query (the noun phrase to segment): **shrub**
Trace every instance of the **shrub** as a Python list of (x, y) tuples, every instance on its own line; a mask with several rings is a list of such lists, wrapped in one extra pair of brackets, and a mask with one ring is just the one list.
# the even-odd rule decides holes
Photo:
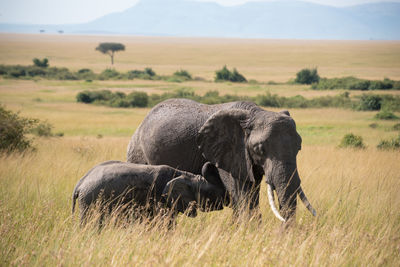
[(349, 77), (337, 78), (322, 78), (319, 82), (312, 85), (312, 89), (318, 89), (327, 90), (337, 89), (360, 90), (379, 90), (400, 89), (400, 82), (391, 80), (386, 78), (382, 81), (376, 80), (371, 80), (361, 79), (350, 76)]
[(22, 152), (27, 149), (31, 148), (31, 141), (25, 136), (29, 131), (37, 122), (37, 120), (20, 117), (17, 113), (7, 110), (0, 105), (0, 152), (10, 153), (16, 151)]
[(373, 129), (376, 129), (379, 125), (376, 123), (372, 123), (368, 125), (370, 126), (369, 127)]
[(282, 103), (281, 105), (280, 97), (279, 96), (275, 94), (273, 95), (269, 92), (268, 92), (263, 95), (258, 95), (256, 98), (256, 104), (267, 107), (281, 107)]
[(84, 68), (79, 70), (78, 70), (77, 74), (76, 74), (79, 79), (84, 80), (92, 80), (97, 78), (96, 75), (91, 69)]
[(303, 84), (307, 84), (318, 83), (320, 79), (319, 74), (318, 76), (317, 69), (315, 68), (313, 69), (303, 69), (296, 74), (296, 77), (295, 82), (298, 83)]
[(365, 145), (363, 144), (363, 140), (361, 136), (353, 135), (355, 134), (349, 133), (351, 134), (346, 134), (341, 141), (339, 147), (344, 148), (365, 148)]
[(241, 82), (247, 82), (246, 78), (235, 69), (237, 68), (234, 68), (232, 72), (230, 71), (229, 70), (226, 65), (220, 70), (217, 70), (216, 73), (215, 81), (217, 82), (222, 81)]
[(143, 92), (131, 92), (127, 97), (128, 102), (130, 106), (135, 107), (147, 107), (149, 100), (147, 93)]
[(366, 80), (358, 80), (349, 84), (347, 89), (354, 90), (368, 90), (370, 85), (370, 81)]
[(395, 111), (400, 111), (400, 96), (388, 95), (380, 95), (380, 96), (382, 99), (381, 109), (385, 109)]
[(203, 97), (202, 96), (201, 103), (206, 104), (217, 104), (221, 103), (221, 99), (218, 91), (214, 90), (215, 91), (207, 91)]
[(386, 79), (382, 80), (384, 81), (371, 81), (368, 89), (371, 90), (385, 90), (392, 89), (393, 87), (393, 81)]
[(46, 121), (42, 122), (38, 122), (38, 124), (29, 131), (31, 133), (37, 136), (45, 137), (49, 137), (53, 136), (52, 131), (53, 126), (49, 123)]
[(135, 79), (135, 78), (147, 80), (152, 80), (156, 78), (156, 73), (150, 68), (146, 68), (142, 71), (140, 70), (136, 70), (128, 71), (127, 74), (127, 78), (130, 79)]
[(46, 69), (39, 67), (33, 66), (31, 67), (27, 67), (25, 70), (26, 75), (29, 76), (33, 77), (38, 76), (42, 77), (46, 76), (47, 72)]
[(106, 69), (98, 75), (99, 80), (105, 80), (116, 79), (121, 78), (121, 74), (117, 71), (113, 69)]
[(181, 78), (184, 80), (192, 80), (192, 76), (191, 75), (188, 71), (184, 70), (178, 70), (180, 71), (176, 71), (173, 75), (174, 76)]
[(78, 79), (77, 75), (71, 72), (66, 68), (61, 68), (53, 67), (47, 69), (46, 77), (49, 79), (62, 80), (78, 80)]
[(285, 107), (296, 108), (305, 108), (310, 107), (310, 103), (307, 99), (300, 95), (296, 95), (296, 96), (289, 97), (284, 99), (285, 100), (284, 103)]
[(77, 102), (88, 103), (92, 103), (95, 101), (104, 101), (109, 100), (113, 98), (113, 94), (111, 91), (107, 90), (95, 91), (91, 91), (85, 90), (85, 91), (78, 93), (77, 97), (76, 95)]
[(374, 116), (375, 119), (386, 120), (394, 120), (400, 118), (394, 114), (390, 111), (385, 109), (383, 109)]
[(400, 135), (395, 138), (394, 138), (387, 140), (381, 140), (379, 144), (377, 146), (378, 149), (387, 150), (391, 150), (400, 149)]
[(156, 74), (152, 69), (153, 68), (147, 68), (149, 67), (145, 68), (144, 73), (152, 77), (157, 75)]
[(84, 91), (79, 93), (78, 93), (77, 97), (76, 95), (77, 102), (88, 103), (94, 102), (93, 101), (90, 96), (90, 92), (88, 91)]
[(7, 71), (6, 76), (6, 77), (13, 78), (18, 78), (26, 76), (26, 68), (25, 68), (22, 66), (16, 65), (18, 66), (10, 66)]
[(48, 59), (46, 58), (42, 59), (44, 60), (37, 59), (39, 58), (34, 58), (33, 61), (34, 65), (38, 67), (47, 68), (49, 66)]
[(400, 130), (400, 123), (396, 123), (398, 124), (393, 125), (392, 129), (395, 130)]
[(378, 95), (369, 95), (363, 94), (360, 99), (358, 106), (356, 108), (357, 110), (361, 110), (365, 111), (370, 110), (379, 110), (381, 109), (382, 97)]

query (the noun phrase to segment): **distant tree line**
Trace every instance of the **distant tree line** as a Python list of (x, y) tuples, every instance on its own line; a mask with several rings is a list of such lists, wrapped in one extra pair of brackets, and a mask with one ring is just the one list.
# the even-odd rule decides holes
[[(175, 72), (171, 75), (159, 75), (151, 68), (146, 68), (143, 70), (130, 70), (126, 72), (120, 72), (114, 69), (107, 69), (99, 73), (95, 73), (90, 69), (84, 68), (74, 72), (66, 68), (50, 67), (47, 59), (39, 59), (35, 58), (33, 61), (34, 65), (29, 66), (15, 65), (0, 65), (0, 76), (12, 79), (31, 79), (37, 77), (46, 79), (63, 80), (85, 80), (89, 82), (95, 80), (130, 80), (134, 79), (153, 80), (162, 80), (170, 82), (182, 82), (194, 80), (205, 80), (198, 77), (194, 77), (187, 71), (182, 69)], [(320, 78), (317, 69), (303, 69), (296, 74), (296, 79), (287, 83), (304, 84), (311, 85), (311, 89), (320, 90), (345, 89), (346, 90), (400, 90), (400, 82), (386, 78), (382, 80), (373, 80), (361, 79), (353, 77), (331, 78)], [(231, 72), (226, 66), (215, 72), (215, 82), (230, 82), (247, 83), (247, 79), (234, 68)], [(259, 83), (254, 80), (250, 80), (249, 83)], [(267, 84), (277, 84), (272, 81)]]
[(357, 96), (352, 99), (348, 92), (334, 96), (323, 96), (310, 99), (305, 98), (299, 95), (290, 97), (279, 96), (268, 92), (254, 97), (233, 95), (228, 94), (220, 96), (218, 91), (208, 91), (202, 96), (195, 93), (193, 89), (189, 88), (181, 88), (174, 91), (161, 94), (152, 94), (148, 95), (146, 92), (139, 92), (135, 91), (128, 94), (121, 92), (112, 92), (108, 90), (94, 91), (86, 90), (77, 94), (76, 98), (78, 102), (89, 103), (114, 107), (151, 107), (167, 99), (174, 98), (184, 98), (194, 100), (201, 103), (208, 104), (214, 104), (225, 103), (235, 101), (251, 101), (261, 106), (283, 108), (315, 108), (330, 107), (351, 108), (357, 110), (380, 110), (382, 109), (394, 111), (400, 111), (400, 96), (386, 95), (375, 95), (365, 94), (361, 96)]
[(351, 76), (339, 78), (320, 78), (316, 68), (312, 69), (303, 69), (296, 74), (295, 83), (304, 84), (310, 84), (312, 87), (312, 89), (319, 90), (331, 90), (335, 89), (356, 90), (389, 90), (391, 89), (396, 90), (400, 90), (400, 81), (396, 81), (386, 78), (382, 80), (375, 80), (361, 79)]
[(150, 68), (146, 68), (143, 70), (132, 70), (125, 72), (119, 72), (114, 69), (107, 69), (98, 74), (87, 68), (84, 68), (74, 72), (66, 68), (53, 67), (45, 66), (47, 67), (38, 66), (44, 62), (36, 62), (33, 66), (11, 65), (0, 65), (0, 76), (10, 79), (32, 79), (38, 77), (45, 79), (56, 80), (85, 80), (89, 82), (95, 80), (131, 80), (135, 79), (152, 80), (164, 80), (170, 82), (181, 82), (193, 80), (193, 79), (190, 73), (184, 70), (176, 71), (172, 76), (164, 75), (165, 76), (158, 75)]

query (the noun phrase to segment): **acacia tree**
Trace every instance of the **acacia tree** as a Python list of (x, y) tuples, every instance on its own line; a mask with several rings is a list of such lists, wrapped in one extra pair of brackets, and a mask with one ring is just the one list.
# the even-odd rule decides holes
[(111, 58), (111, 63), (113, 66), (114, 60), (114, 53), (118, 51), (123, 51), (125, 50), (125, 46), (124, 45), (120, 43), (115, 43), (108, 42), (104, 43), (100, 43), (96, 48), (96, 49), (104, 54), (108, 54)]

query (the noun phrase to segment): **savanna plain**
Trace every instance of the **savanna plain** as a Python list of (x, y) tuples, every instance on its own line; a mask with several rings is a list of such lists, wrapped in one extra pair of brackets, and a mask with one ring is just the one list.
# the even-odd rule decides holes
[[(283, 83), (293, 78), (300, 69), (315, 66), (322, 77), (355, 76), (359, 78), (376, 79), (390, 78), (400, 81), (400, 42), (207, 39), (106, 36), (28, 35), (0, 34), (0, 64), (31, 65), (33, 58), (48, 58), (51, 66), (67, 67), (72, 70), (88, 68), (98, 72), (110, 67), (108, 57), (94, 50), (99, 42), (120, 42), (126, 45), (126, 51), (116, 53), (114, 69), (122, 71), (151, 67), (159, 74), (170, 74), (182, 68), (201, 79), (178, 83), (163, 81), (128, 80), (102, 81), (63, 81), (39, 79), (27, 80), (0, 79), (0, 102), (5, 108), (17, 112), (22, 116), (46, 120), (53, 125), (53, 132), (63, 132), (63, 137), (32, 137), (36, 151), (0, 155), (0, 265), (52, 266), (56, 265), (113, 266), (129, 265), (172, 266), (363, 266), (398, 266), (400, 259), (400, 151), (376, 149), (379, 140), (399, 136), (399, 131), (392, 128), (398, 121), (383, 121), (374, 119), (375, 112), (340, 108), (296, 109), (289, 110), (303, 139), (302, 149), (298, 155), (298, 166), (303, 188), (318, 214), (315, 218), (299, 203), (295, 225), (287, 229), (274, 217), (268, 205), (264, 182), (261, 188), (260, 210), (263, 222), (251, 219), (232, 224), (232, 210), (228, 207), (221, 211), (200, 214), (195, 218), (179, 217), (175, 228), (169, 230), (161, 225), (151, 225), (138, 222), (123, 226), (106, 225), (100, 233), (93, 223), (80, 228), (77, 214), (71, 214), (71, 195), (76, 182), (94, 165), (106, 160), (125, 160), (127, 147), (130, 137), (148, 112), (150, 108), (113, 108), (76, 102), (76, 95), (83, 90), (141, 91), (149, 93), (162, 93), (185, 87), (190, 88), (200, 95), (210, 90), (217, 90), (220, 94), (255, 95), (267, 92), (287, 96), (301, 95), (307, 98), (343, 93), (343, 90), (327, 91), (312, 90), (310, 86)], [(213, 83), (214, 72), (225, 64), (229, 67), (234, 67), (247, 78), (259, 83)], [(337, 147), (347, 132), (362, 136), (366, 145), (366, 149), (346, 149)], [(399, 91), (391, 90), (384, 93), (399, 95)], [(351, 91), (353, 96), (364, 92)]]

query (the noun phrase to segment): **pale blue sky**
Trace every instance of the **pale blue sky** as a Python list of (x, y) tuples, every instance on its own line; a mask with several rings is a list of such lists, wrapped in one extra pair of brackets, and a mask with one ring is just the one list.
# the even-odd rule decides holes
[[(66, 24), (87, 22), (112, 12), (122, 11), (136, 4), (140, 0), (51, 0), (0, 0), (0, 23), (19, 23), (42, 24)], [(302, 0), (305, 1), (336, 6), (344, 6), (370, 2), (385, 2), (376, 0)], [(200, 1), (217, 2), (223, 5), (231, 5), (242, 4), (250, 0), (197, 0)], [(400, 0), (387, 0), (386, 2), (400, 2)], [(272, 1), (270, 0), (257, 0), (260, 1)]]

